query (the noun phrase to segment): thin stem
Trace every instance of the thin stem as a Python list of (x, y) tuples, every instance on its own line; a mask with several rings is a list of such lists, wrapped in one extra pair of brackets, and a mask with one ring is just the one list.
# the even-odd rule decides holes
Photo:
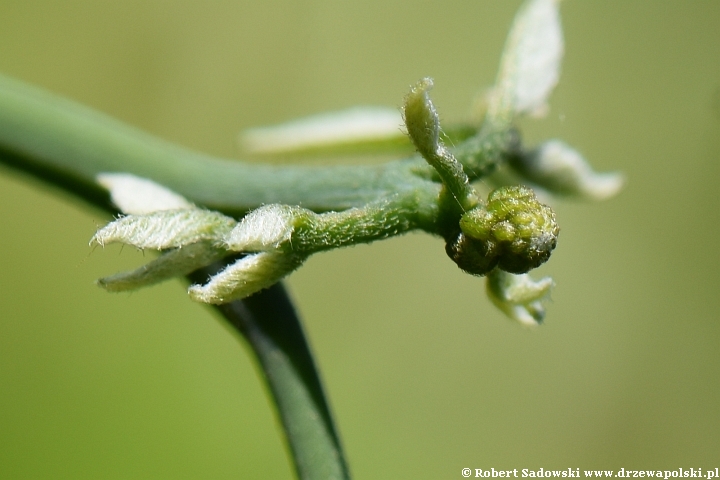
[(62, 186), (91, 202), (108, 204), (107, 192), (96, 181), (97, 174), (105, 172), (129, 172), (155, 181), (203, 206), (231, 214), (241, 214), (262, 204), (277, 203), (302, 206), (317, 211), (339, 210), (362, 205), (405, 189), (431, 187), (431, 183), (413, 174), (412, 169), (419, 164), (418, 160), (403, 161), (374, 166), (333, 166), (329, 167), (249, 164), (235, 160), (220, 159), (190, 150), (155, 137), (90, 109), (14, 80), (0, 76), (0, 162), (30, 173), (34, 176)]
[[(0, 76), (0, 162), (28, 173), (105, 212), (118, 214), (106, 191), (94, 180), (97, 174), (106, 171), (121, 171), (147, 176), (170, 185), (173, 179), (185, 187), (179, 191), (199, 203), (220, 203), (229, 211), (243, 211), (259, 203), (250, 196), (232, 196), (232, 192), (242, 192), (243, 187), (228, 189), (227, 179), (218, 189), (214, 183), (229, 171), (236, 180), (248, 173), (262, 177), (255, 189), (278, 173), (268, 167), (257, 167), (222, 161), (175, 146), (81, 106)], [(301, 480), (330, 479), (348, 479), (349, 474), (316, 367), (298, 317), (282, 285), (278, 284), (246, 299), (215, 307), (248, 342), (258, 360), (281, 420), (297, 474)], [(330, 194), (316, 197), (319, 204), (328, 199), (351, 204), (368, 192), (360, 192), (353, 198), (351, 190), (348, 196), (340, 197)], [(300, 172), (296, 170), (278, 180), (282, 185)], [(206, 280), (208, 272), (203, 269), (191, 278)], [(224, 194), (231, 196), (230, 201), (221, 201)]]
[[(106, 172), (127, 172), (156, 181), (200, 205), (232, 215), (240, 215), (263, 204), (277, 203), (302, 206), (317, 212), (345, 210), (408, 191), (422, 191), (431, 196), (437, 189), (432, 173), (420, 157), (375, 165), (347, 166), (303, 166), (254, 164), (209, 156), (160, 139), (81, 105), (0, 75), (0, 162), (66, 189), (93, 204), (110, 207), (107, 191), (95, 181), (98, 174)], [(501, 158), (511, 138), (506, 131), (473, 137), (452, 150), (472, 181), (490, 172)]]
[(405, 123), (410, 137), (417, 150), (422, 156), (436, 171), (444, 186), (442, 195), (441, 202), (448, 204), (448, 200), (456, 204), (459, 211), (464, 212), (474, 207), (478, 200), (463, 167), (446, 147), (440, 139), (440, 133), (439, 116), (428, 92), (434, 86), (431, 78), (424, 78), (414, 86), (410, 93), (406, 96), (403, 110)]
[[(311, 352), (298, 318), (287, 294), (280, 282), (272, 287), (261, 291), (243, 300), (215, 306), (233, 328), (239, 331), (252, 348), (277, 409), (298, 478), (302, 480), (349, 479), (349, 473), (340, 442)], [(197, 281), (204, 281), (207, 275), (214, 272), (204, 269), (190, 276)]]
[(306, 255), (322, 251), (363, 243), (368, 243), (402, 234), (414, 229), (420, 228), (434, 233), (437, 229), (436, 223), (439, 211), (437, 207), (437, 199), (440, 189), (438, 185), (431, 195), (423, 197), (420, 192), (408, 192), (374, 202), (361, 207), (341, 211), (318, 214), (304, 209), (298, 213), (291, 239), (284, 247), (285, 251)]
[(491, 125), (485, 124), (476, 135), (467, 139), (451, 150), (455, 157), (462, 165), (471, 182), (482, 178), (494, 172), (497, 167), (520, 149), (520, 136), (518, 131), (512, 128), (497, 130)]

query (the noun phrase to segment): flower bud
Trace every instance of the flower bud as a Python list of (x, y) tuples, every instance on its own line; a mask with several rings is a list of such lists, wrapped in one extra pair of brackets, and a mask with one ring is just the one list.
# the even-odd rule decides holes
[(524, 273), (546, 262), (556, 245), (559, 232), (554, 213), (551, 208), (538, 202), (532, 190), (522, 186), (498, 188), (489, 195), (488, 202), (473, 209), (463, 215), (460, 220), (460, 233), (446, 245), (447, 254), (466, 272), (477, 275), (485, 275), (496, 266), (505, 271), (513, 273)]

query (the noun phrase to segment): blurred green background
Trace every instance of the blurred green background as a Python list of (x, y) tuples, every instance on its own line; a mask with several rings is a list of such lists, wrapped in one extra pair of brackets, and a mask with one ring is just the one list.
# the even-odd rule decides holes
[[(485, 299), (483, 281), (461, 273), (445, 256), (441, 241), (418, 234), (314, 257), (288, 281), (315, 350), (355, 479), (455, 479), (463, 468), (577, 468), (630, 469), (715, 468), (720, 462), (720, 309), (718, 181), (720, 177), (720, 1), (566, 1), (562, 7), (567, 53), (548, 119), (521, 123), (528, 144), (557, 136), (579, 149), (600, 170), (623, 170), (629, 180), (620, 197), (602, 204), (555, 203), (562, 230), (558, 251), (541, 271), (557, 281), (545, 326), (529, 332), (504, 319)], [(146, 261), (134, 249), (89, 249), (87, 242), (106, 217), (3, 167), (0, 174), (0, 478), (291, 478), (279, 429), (247, 347), (204, 307), (187, 300), (185, 286), (178, 281), (134, 293), (111, 295), (93, 286), (96, 278)], [(520, 1), (210, 1), (69, 1), (0, 1), (0, 71), (85, 103), (167, 139), (220, 156), (239, 157), (236, 134), (244, 128), (360, 104), (399, 105), (410, 84), (427, 75), (435, 77), (434, 98), (445, 122), (467, 118), (471, 99), (493, 81), (507, 30)]]

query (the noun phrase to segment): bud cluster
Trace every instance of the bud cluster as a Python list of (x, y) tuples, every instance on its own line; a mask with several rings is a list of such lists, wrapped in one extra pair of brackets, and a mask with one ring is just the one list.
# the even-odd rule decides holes
[(525, 273), (547, 261), (556, 245), (559, 229), (552, 209), (538, 201), (533, 191), (523, 186), (501, 187), (489, 195), (488, 202), (477, 207), (464, 214), (460, 220), (460, 232), (446, 243), (446, 250), (449, 256), (466, 272), (477, 275), (485, 275), (497, 266), (504, 271), (518, 274)]

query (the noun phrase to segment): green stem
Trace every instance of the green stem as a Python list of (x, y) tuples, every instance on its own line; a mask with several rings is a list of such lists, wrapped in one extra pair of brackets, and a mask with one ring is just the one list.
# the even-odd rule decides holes
[[(349, 472), (315, 364), (299, 320), (281, 283), (241, 300), (216, 306), (228, 322), (241, 333), (252, 348), (276, 406), (298, 477), (302, 480), (320, 480), (349, 479)], [(205, 269), (191, 276), (196, 281), (203, 281), (212, 272)]]
[(243, 163), (235, 160), (220, 159), (190, 150), (160, 139), (78, 104), (16, 81), (0, 76), (0, 161), (71, 190), (92, 203), (108, 203), (107, 191), (96, 182), (96, 176), (103, 172), (129, 172), (155, 181), (203, 206), (232, 214), (241, 214), (262, 204), (275, 203), (304, 206), (315, 211), (339, 210), (362, 205), (405, 189), (431, 184), (410, 172), (419, 162), (415, 160), (397, 162), (376, 166), (274, 166)]
[[(212, 157), (163, 140), (76, 103), (0, 75), (0, 162), (62, 187), (94, 204), (110, 207), (107, 191), (96, 182), (97, 175), (104, 172), (127, 172), (153, 180), (205, 207), (233, 215), (240, 215), (260, 205), (274, 203), (297, 205), (319, 212), (358, 207), (382, 198), (389, 198), (401, 192), (420, 191), (431, 194), (438, 189), (431, 170), (420, 157), (371, 166), (322, 166), (262, 165)], [(492, 171), (514, 138), (507, 132), (494, 132), (473, 137), (452, 150), (472, 181)]]
[(362, 243), (369, 243), (405, 233), (418, 228), (435, 233), (437, 229), (438, 214), (437, 199), (440, 188), (438, 187), (429, 196), (423, 197), (420, 192), (406, 192), (359, 207), (336, 212), (317, 214), (305, 209), (298, 209), (292, 237), (283, 248), (288, 252), (304, 255)]
[[(258, 205), (274, 191), (280, 196), (273, 201), (302, 196), (306, 183), (290, 192), (277, 185), (289, 186), (293, 177), (297, 180), (311, 178), (315, 172), (246, 165), (216, 159), (175, 146), (81, 106), (0, 76), (0, 162), (28, 173), (108, 213), (118, 213), (110, 202), (107, 191), (94, 181), (98, 172), (121, 171), (151, 178), (175, 189), (198, 203), (219, 206), (230, 212), (244, 211)], [(316, 368), (299, 320), (282, 285), (278, 284), (247, 299), (216, 307), (229, 323), (247, 340), (258, 360), (280, 417), (298, 476), (302, 480), (331, 479), (348, 479), (349, 474)], [(356, 193), (346, 185), (349, 195), (335, 195), (332, 191), (313, 196), (320, 208), (338, 202), (352, 205), (369, 194), (370, 189)], [(191, 275), (191, 279), (205, 281), (209, 271), (204, 269)], [(265, 181), (271, 183), (271, 190), (261, 194), (258, 190)], [(224, 174), (238, 180), (239, 187), (226, 179), (222, 181)], [(261, 199), (253, 198), (244, 188), (254, 189)], [(254, 174), (261, 178), (252, 181)]]
[(492, 124), (486, 123), (475, 136), (469, 138), (451, 150), (455, 157), (463, 167), (471, 182), (493, 173), (495, 169), (509, 157), (516, 154), (520, 148), (520, 136), (518, 131), (513, 128), (496, 129)]
[[(263, 204), (299, 205), (315, 212), (339, 211), (309, 226), (309, 234), (325, 231), (324, 221), (332, 221), (342, 228), (335, 244), (357, 243), (358, 238), (370, 241), (416, 228), (443, 235), (457, 226), (457, 218), (448, 225), (440, 204), (441, 185), (432, 170), (420, 157), (374, 166), (342, 166), (318, 167), (257, 165), (208, 156), (157, 138), (90, 109), (14, 80), (0, 76), (0, 163), (25, 172), (107, 211), (115, 212), (106, 190), (95, 181), (99, 173), (126, 172), (156, 181), (202, 206), (232, 215), (240, 215)], [(348, 478), (348, 472), (315, 367), (299, 321), (279, 284), (246, 300), (217, 307), (231, 324), (242, 333), (254, 350), (274, 398), (300, 479)], [(471, 180), (479, 178), (494, 168), (513, 138), (507, 131), (472, 137), (453, 151)]]

